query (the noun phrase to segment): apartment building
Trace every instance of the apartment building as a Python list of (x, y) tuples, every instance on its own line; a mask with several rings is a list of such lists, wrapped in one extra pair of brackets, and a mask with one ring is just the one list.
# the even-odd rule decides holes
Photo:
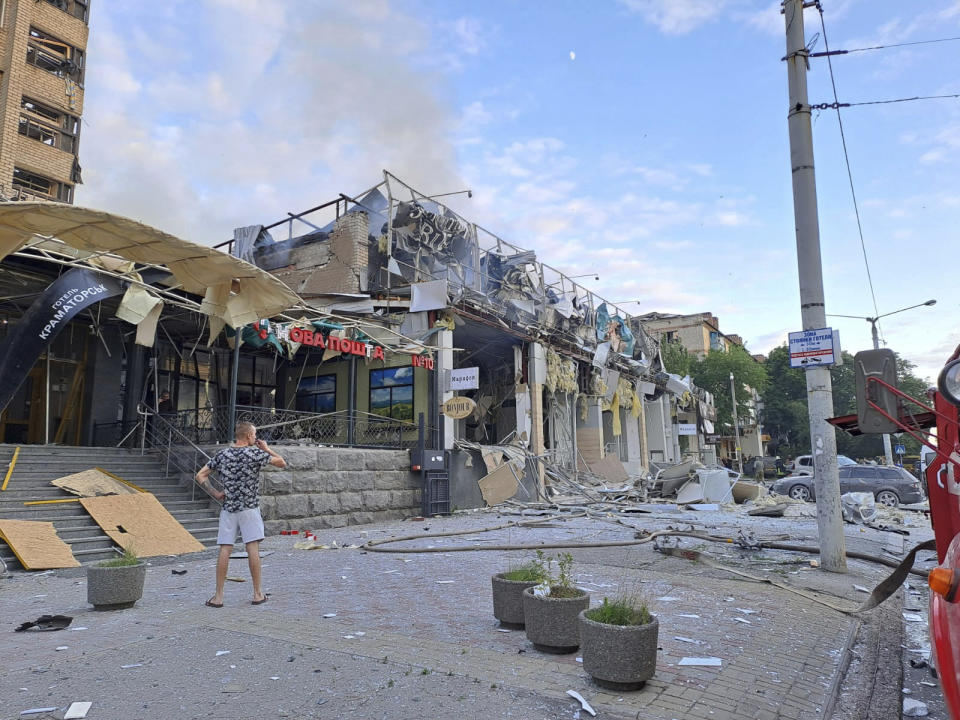
[(718, 318), (710, 313), (703, 313), (684, 315), (653, 312), (638, 316), (645, 330), (661, 342), (679, 342), (690, 352), (701, 358), (711, 350), (727, 350), (733, 345), (742, 345), (742, 340), (739, 335), (728, 335), (720, 332)]
[(81, 181), (78, 157), (83, 98), (85, 55), (88, 36), (89, 0), (0, 0), (0, 195), (6, 198), (50, 200), (67, 203), (73, 203), (75, 185)]

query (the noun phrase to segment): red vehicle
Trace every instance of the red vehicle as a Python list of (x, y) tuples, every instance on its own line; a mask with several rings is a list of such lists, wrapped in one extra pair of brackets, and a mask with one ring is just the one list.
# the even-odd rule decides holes
[[(893, 352), (887, 349), (861, 352), (856, 355), (858, 415), (831, 419), (833, 424), (855, 434), (905, 431), (937, 454), (926, 470), (925, 477), (939, 565), (930, 572), (928, 581), (931, 588), (929, 622), (934, 658), (945, 700), (953, 720), (960, 720), (960, 411), (960, 345), (940, 373), (937, 389), (929, 393), (931, 405), (906, 395), (896, 388), (895, 362)], [(936, 434), (929, 432), (935, 426)]]

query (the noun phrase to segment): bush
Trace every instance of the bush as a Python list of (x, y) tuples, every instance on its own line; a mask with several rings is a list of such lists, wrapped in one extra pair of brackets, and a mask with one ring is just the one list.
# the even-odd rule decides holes
[(604, 598), (602, 605), (587, 611), (586, 618), (599, 623), (622, 626), (632, 626), (649, 624), (652, 620), (652, 616), (643, 602), (633, 598), (622, 597), (610, 602), (608, 598)]
[(136, 565), (141, 561), (131, 546), (127, 546), (122, 555), (114, 559), (102, 561), (97, 565), (100, 567), (119, 567)]

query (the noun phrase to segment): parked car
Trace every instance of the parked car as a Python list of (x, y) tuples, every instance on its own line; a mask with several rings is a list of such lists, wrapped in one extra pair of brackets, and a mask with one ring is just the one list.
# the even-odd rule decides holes
[[(813, 474), (813, 455), (801, 455), (794, 460), (787, 464), (787, 471), (792, 474)], [(837, 455), (838, 467), (857, 465), (855, 461), (844, 455)]]
[[(924, 498), (919, 481), (903, 468), (854, 464), (839, 467), (839, 481), (841, 493), (856, 492), (872, 492), (879, 504), (890, 507), (921, 502)], [(814, 476), (806, 474), (790, 475), (777, 481), (771, 487), (772, 492), (805, 501), (815, 501)]]

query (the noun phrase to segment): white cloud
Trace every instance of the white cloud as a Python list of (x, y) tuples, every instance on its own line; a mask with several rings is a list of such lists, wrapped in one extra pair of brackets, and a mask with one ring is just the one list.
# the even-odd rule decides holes
[[(275, 220), (287, 210), (299, 210), (376, 182), (385, 166), (427, 192), (463, 186), (455, 158), (456, 119), (440, 99), (444, 80), (422, 65), (433, 49), (429, 26), (384, 0), (325, 5), (209, 0), (199, 3), (181, 1), (146, 5), (119, 3), (100, 6), (90, 38), (81, 157), (86, 184), (78, 188), (76, 202), (128, 215), (196, 241), (214, 244), (228, 238), (232, 227)], [(164, 63), (156, 62), (161, 49), (148, 43), (143, 53), (140, 42), (155, 34), (169, 49)], [(475, 27), (459, 25), (460, 41)]]
[(656, 26), (665, 34), (674, 35), (686, 34), (718, 18), (728, 4), (728, 0), (619, 0), (622, 4), (632, 11), (640, 14), (647, 22)]

